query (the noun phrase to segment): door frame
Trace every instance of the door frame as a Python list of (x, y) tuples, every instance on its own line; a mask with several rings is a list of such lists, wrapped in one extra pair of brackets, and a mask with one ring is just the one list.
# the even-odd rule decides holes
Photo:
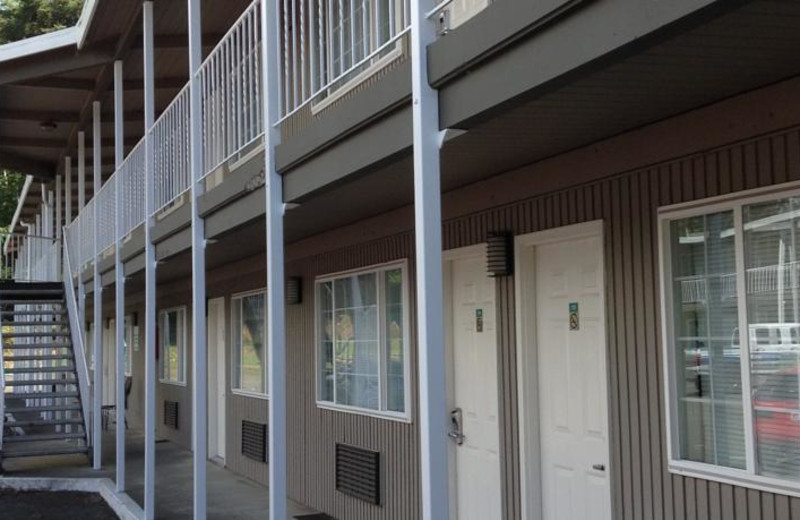
[[(600, 269), (603, 294), (604, 324), (605, 335), (603, 340), (606, 353), (607, 433), (609, 460), (608, 476), (612, 519), (614, 510), (613, 493), (614, 469), (611, 457), (611, 437), (610, 364), (608, 359), (606, 278), (605, 265), (605, 240), (603, 219), (584, 223), (565, 226), (517, 236), (514, 243), (515, 277), (515, 313), (517, 350), (516, 354), (518, 403), (521, 510), (523, 520), (539, 520), (543, 518), (542, 501), (541, 445), (539, 413), (538, 351), (536, 319), (530, 319), (536, 316), (536, 280), (535, 250), (539, 246), (588, 238), (600, 238)], [(529, 373), (524, 372), (526, 367), (536, 367)]]
[[(455, 261), (471, 259), (485, 259), (487, 255), (487, 243), (478, 244), (443, 251), (443, 276), (445, 343), (446, 391), (448, 409), (444, 412), (449, 414), (455, 398), (454, 391), (454, 347), (452, 339), (453, 323), (452, 307), (453, 303), (452, 278), (452, 265)], [(455, 519), (457, 511), (457, 491), (456, 480), (458, 476), (456, 469), (456, 445), (448, 440), (449, 496), (451, 519)], [(505, 484), (501, 482), (501, 494)], [(495, 305), (495, 313), (497, 313), (497, 305)], [(498, 341), (497, 348), (501, 347)]]
[[(212, 392), (215, 398), (214, 408), (217, 422), (222, 418), (226, 424), (226, 415), (227, 365), (225, 361), (227, 349), (227, 309), (225, 296), (207, 300), (207, 323), (211, 323), (211, 309), (217, 305), (221, 305), (221, 313), (214, 316), (214, 323), (219, 331), (219, 323), (217, 318), (221, 315), (223, 330), (221, 335), (217, 334), (215, 345), (208, 349), (207, 356), (214, 357), (215, 365), (214, 388)], [(217, 446), (212, 450), (209, 445), (208, 459), (212, 461), (221, 459), (224, 466), (226, 459), (226, 443), (227, 423), (222, 429), (222, 438), (217, 435), (219, 428), (216, 424), (217, 432), (214, 436)], [(211, 414), (209, 414), (207, 428), (211, 425)], [(220, 400), (224, 405), (221, 411), (219, 406)], [(220, 354), (223, 362), (219, 364)], [(221, 388), (223, 396), (218, 395)], [(213, 437), (209, 433), (208, 440)], [(213, 385), (208, 385), (210, 391)], [(218, 379), (222, 376), (222, 382)]]

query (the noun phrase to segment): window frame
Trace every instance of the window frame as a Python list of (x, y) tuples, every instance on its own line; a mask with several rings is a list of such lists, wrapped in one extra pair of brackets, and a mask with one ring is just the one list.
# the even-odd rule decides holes
[[(187, 329), (187, 315), (188, 313), (187, 306), (176, 306), (159, 311), (158, 319), (159, 325), (159, 352), (160, 356), (159, 363), (159, 383), (180, 386), (187, 386), (187, 375), (186, 364), (188, 344)], [(181, 361), (180, 380), (172, 380), (164, 378), (165, 343), (164, 339), (165, 329), (163, 325), (163, 317), (169, 313), (174, 312), (179, 312), (182, 311), (182, 320), (180, 320), (182, 331), (182, 347), (180, 354)]]
[[(412, 339), (410, 332), (410, 306), (408, 270), (408, 259), (399, 260), (317, 276), (314, 281), (314, 357), (315, 401), (317, 408), (407, 423), (412, 423), (411, 367)], [(381, 409), (375, 410), (356, 406), (339, 404), (334, 401), (320, 401), (320, 324), (318, 288), (320, 284), (354, 276), (373, 273), (380, 274), (400, 268), (403, 279), (402, 289), (403, 321), (403, 342), (404, 412), (396, 412), (384, 409), (387, 390), (387, 368), (385, 362), (387, 348), (383, 324), (386, 315), (385, 295), (384, 283), (382, 277), (378, 276), (378, 327), (380, 340), (379, 361), (379, 379)]]
[[(268, 321), (268, 298), (267, 287), (233, 294), (230, 297), (230, 334), (231, 357), (230, 390), (233, 394), (241, 396), (266, 400), (270, 398), (269, 391), (268, 376), (269, 362), (268, 339), (268, 331), (267, 327)], [(265, 299), (264, 314), (265, 331), (267, 331), (267, 335), (265, 343), (266, 355), (264, 369), (265, 389), (264, 393), (255, 392), (244, 390), (234, 388), (235, 375), (234, 350), (236, 347), (234, 339), (235, 336), (234, 311), (235, 300), (259, 294), (263, 294)]]
[[(671, 473), (774, 493), (800, 497), (800, 479), (796, 482), (757, 474), (755, 423), (752, 397), (750, 342), (747, 323), (746, 274), (743, 217), (744, 206), (793, 197), (800, 197), (800, 182), (791, 182), (683, 203), (659, 207), (657, 213), (657, 228), (661, 322), (663, 395), (665, 399), (668, 469)], [(733, 214), (737, 301), (742, 302), (738, 309), (739, 342), (741, 353), (742, 399), (744, 428), (746, 469), (737, 469), (701, 462), (685, 460), (680, 457), (680, 422), (678, 406), (677, 369), (674, 353), (674, 339), (672, 279), (670, 222), (677, 220), (717, 213), (731, 210)]]

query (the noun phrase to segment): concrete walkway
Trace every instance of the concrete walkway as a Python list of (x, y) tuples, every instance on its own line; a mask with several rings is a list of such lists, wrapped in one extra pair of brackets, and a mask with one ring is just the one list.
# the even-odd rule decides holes
[[(156, 519), (192, 519), (193, 465), (192, 453), (164, 440), (156, 443)], [(208, 518), (213, 519), (237, 520), (268, 519), (268, 492), (267, 488), (233, 473), (213, 463), (208, 461)], [(115, 481), (115, 444), (114, 431), (104, 433), (104, 467), (97, 472), (88, 465), (86, 456), (66, 456), (30, 459), (11, 459), (4, 461), (5, 474), (9, 477), (109, 478)], [(143, 506), (144, 436), (140, 432), (128, 430), (126, 437), (126, 469), (127, 493), (138, 505)], [(314, 512), (298, 504), (290, 501), (289, 507), (290, 517)]]

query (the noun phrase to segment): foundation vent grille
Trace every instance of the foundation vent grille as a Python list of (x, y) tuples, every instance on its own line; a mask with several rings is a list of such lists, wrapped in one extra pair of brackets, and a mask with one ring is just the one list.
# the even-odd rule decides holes
[(260, 462), (267, 462), (267, 426), (266, 424), (243, 420), (241, 431), (242, 432), (241, 445), (242, 455), (253, 460)]
[(164, 424), (169, 427), (177, 430), (179, 428), (178, 407), (178, 402), (174, 401), (164, 401)]
[(348, 445), (336, 443), (336, 489), (340, 492), (376, 505), (380, 505), (380, 453)]

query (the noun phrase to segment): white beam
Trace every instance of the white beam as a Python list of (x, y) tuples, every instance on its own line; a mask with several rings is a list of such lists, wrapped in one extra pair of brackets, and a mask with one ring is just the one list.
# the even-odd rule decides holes
[(85, 132), (81, 130), (78, 134), (78, 211), (80, 212), (84, 208), (86, 200), (85, 199), (85, 175), (86, 171), (85, 144)]
[(190, 92), (190, 146), (191, 196), (192, 262), (192, 336), (194, 341), (193, 368), (193, 427), (194, 469), (193, 490), (194, 520), (205, 520), (207, 513), (207, 477), (206, 473), (207, 445), (207, 395), (208, 375), (207, 370), (206, 285), (205, 236), (205, 223), (199, 212), (199, 197), (204, 193), (203, 169), (202, 100), (201, 83), (199, 79), (199, 71), (202, 61), (202, 33), (201, 0), (187, 0), (188, 16)]
[(427, 47), (436, 39), (435, 26), (426, 16), (428, 5), (419, 0), (411, 0), (412, 111), (413, 115), (413, 148), (415, 211), (415, 225), (419, 367), (420, 444), (422, 520), (437, 520), (450, 518), (448, 468), (446, 380), (443, 303), (440, 159), (438, 113), (438, 92), (429, 85), (427, 70)]
[(279, 94), (280, 78), (278, 72), (280, 48), (279, 41), (279, 21), (277, 0), (261, 0), (261, 9), (264, 99), (265, 151), (267, 270), (268, 362), (269, 386), (269, 487), (270, 519), (287, 519), (286, 415), (285, 350), (284, 245), (282, 180), (275, 166), (275, 150), (280, 141), (280, 134), (275, 125), (279, 117)]
[[(115, 269), (116, 361), (116, 478), (116, 492), (123, 492), (125, 488), (125, 419), (126, 415), (125, 404), (125, 282), (121, 252), (122, 246), (122, 184), (117, 177), (114, 187), (116, 204), (115, 219)], [(114, 62), (114, 82), (115, 170), (118, 172), (124, 160), (123, 63), (121, 59)]]
[(94, 348), (94, 374), (93, 389), (94, 393), (93, 428), (93, 461), (94, 469), (101, 469), (102, 463), (102, 419), (103, 375), (102, 322), (102, 286), (99, 266), (100, 262), (100, 220), (101, 209), (97, 199), (102, 180), (101, 175), (101, 104), (98, 100), (93, 105), (93, 148), (94, 156), (93, 169), (94, 185), (93, 224), (94, 228), (93, 281), (94, 292), (93, 296), (94, 310), (93, 314), (94, 332), (93, 344)]
[(154, 46), (153, 5), (152, 1), (144, 1), (143, 6), (143, 45), (145, 144), (145, 208), (146, 212), (145, 225), (145, 460), (144, 483), (144, 512), (145, 520), (153, 520), (155, 515), (155, 452), (156, 360), (155, 356), (156, 340), (156, 263), (155, 248), (152, 236), (153, 216), (155, 208), (154, 173), (154, 145), (151, 134), (155, 116), (154, 93)]

